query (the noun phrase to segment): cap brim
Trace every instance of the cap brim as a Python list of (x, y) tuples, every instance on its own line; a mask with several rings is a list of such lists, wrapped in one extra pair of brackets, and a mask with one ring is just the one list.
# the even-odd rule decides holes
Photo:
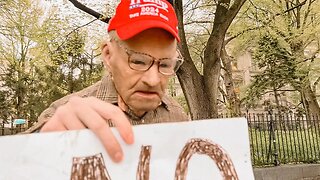
[(137, 21), (130, 23), (132, 24), (127, 24), (123, 26), (116, 28), (117, 32), (118, 35), (121, 40), (125, 40), (129, 39), (134, 36), (140, 33), (145, 30), (152, 28), (161, 28), (169, 32), (172, 36), (176, 38), (179, 43), (180, 41), (180, 39), (178, 33), (167, 24), (163, 22), (156, 20), (140, 20), (142, 21)]

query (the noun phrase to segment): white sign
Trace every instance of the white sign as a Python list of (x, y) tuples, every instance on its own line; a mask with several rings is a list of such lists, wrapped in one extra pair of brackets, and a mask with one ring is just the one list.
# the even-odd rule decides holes
[(242, 118), (234, 118), (230, 119), (206, 120), (178, 123), (165, 123), (159, 124), (134, 126), (135, 143), (132, 145), (125, 145), (116, 131), (113, 129), (124, 150), (124, 160), (120, 163), (113, 163), (107, 154), (102, 145), (92, 132), (88, 130), (47, 133), (41, 133), (25, 135), (5, 136), (0, 138), (0, 179), (13, 180), (53, 180), (86, 179), (131, 180), (183, 180), (232, 179), (249, 180), (254, 179), (250, 157), (249, 139), (246, 119)]

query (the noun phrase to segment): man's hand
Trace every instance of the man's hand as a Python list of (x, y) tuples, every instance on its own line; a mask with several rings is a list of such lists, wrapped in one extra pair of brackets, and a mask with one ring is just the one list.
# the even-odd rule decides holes
[(120, 162), (123, 158), (123, 152), (121, 148), (119, 143), (112, 132), (109, 126), (107, 121), (112, 121), (118, 131), (120, 135), (127, 144), (132, 144), (134, 141), (133, 131), (130, 123), (124, 114), (119, 107), (113, 105), (105, 102), (93, 97), (82, 98), (78, 97), (73, 97), (64, 105), (59, 107), (51, 118), (42, 128), (40, 132), (60, 131), (71, 130), (76, 130), (88, 128), (96, 134), (103, 144), (109, 155), (114, 162)]

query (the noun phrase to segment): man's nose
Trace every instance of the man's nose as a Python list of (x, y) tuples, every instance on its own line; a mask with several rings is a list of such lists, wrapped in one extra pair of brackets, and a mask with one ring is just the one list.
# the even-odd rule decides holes
[(159, 84), (161, 80), (161, 75), (159, 71), (158, 70), (158, 63), (154, 63), (146, 72), (144, 72), (142, 79), (143, 83), (144, 83), (149, 86), (151, 86), (149, 87), (155, 86)]

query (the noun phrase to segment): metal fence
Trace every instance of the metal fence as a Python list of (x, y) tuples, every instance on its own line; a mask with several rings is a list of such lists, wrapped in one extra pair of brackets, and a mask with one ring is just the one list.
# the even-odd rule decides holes
[(7, 126), (3, 123), (1, 123), (0, 126), (0, 136), (9, 135), (13, 135), (18, 133), (21, 132), (25, 131), (27, 128), (28, 127), (20, 126), (22, 125), (12, 126), (7, 127), (9, 126)]
[(320, 163), (320, 121), (318, 117), (314, 116), (308, 116), (289, 113), (290, 114), (279, 114), (263, 113), (261, 114), (246, 114), (245, 116), (248, 121), (252, 162), (254, 166), (261, 166), (285, 164), (294, 163)]

